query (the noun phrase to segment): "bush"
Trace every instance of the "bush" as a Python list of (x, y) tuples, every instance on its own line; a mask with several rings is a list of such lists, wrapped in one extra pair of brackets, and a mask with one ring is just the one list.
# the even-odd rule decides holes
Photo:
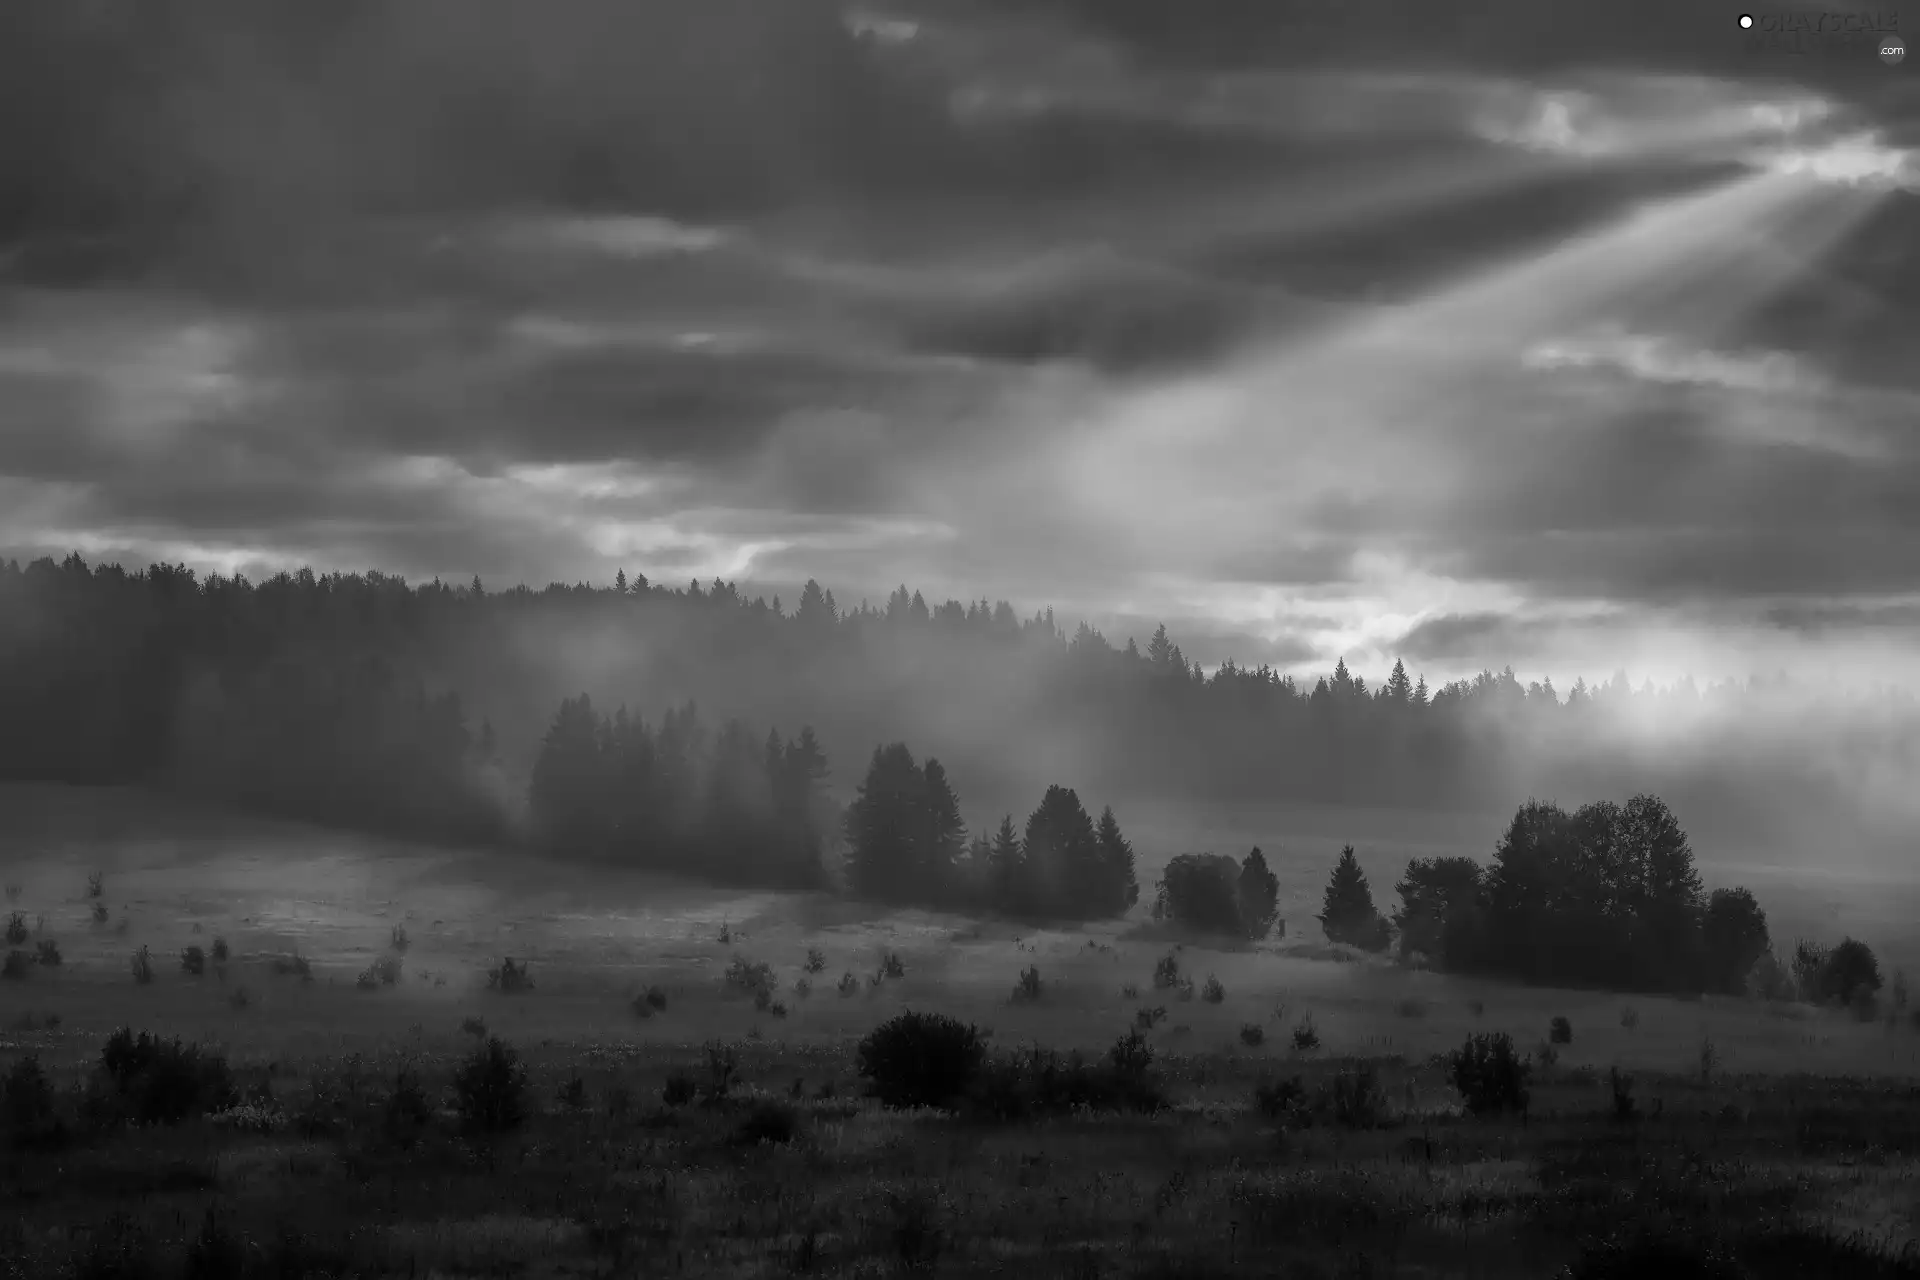
[(1544, 1072), (1552, 1069), (1558, 1063), (1559, 1055), (1557, 1048), (1549, 1042), (1543, 1040), (1536, 1046), (1534, 1057), (1540, 1069)]
[(1275, 1121), (1282, 1120), (1294, 1112), (1304, 1100), (1306, 1091), (1299, 1075), (1284, 1080), (1264, 1079), (1255, 1085), (1254, 1096), (1256, 1107), (1265, 1118)]
[(1612, 1115), (1616, 1122), (1625, 1123), (1637, 1119), (1637, 1106), (1634, 1096), (1634, 1077), (1624, 1073), (1616, 1065), (1609, 1067), (1608, 1079), (1612, 1102)]
[(904, 978), (906, 971), (903, 963), (897, 952), (889, 950), (883, 953), (878, 972), (881, 977), (886, 980), (898, 980)]
[(1140, 996), (1140, 990), (1137, 984), (1129, 983), (1123, 985), (1121, 993), (1124, 1000), (1137, 1000)]
[(206, 966), (206, 957), (203, 949), (197, 945), (191, 945), (183, 950), (181, 958), (181, 969), (192, 977), (203, 976)]
[(5, 942), (8, 946), (17, 947), (23, 946), (30, 940), (30, 931), (23, 912), (13, 911), (9, 916), (5, 929)]
[(54, 1126), (54, 1090), (36, 1055), (29, 1054), (16, 1061), (0, 1079), (0, 1106), (4, 1107), (6, 1127), (17, 1141), (30, 1141), (49, 1132)]
[(812, 985), (809, 979), (804, 975), (794, 980), (793, 991), (795, 998), (804, 1001), (811, 996)]
[(763, 999), (769, 996), (775, 980), (771, 966), (765, 963), (749, 962), (739, 955), (734, 955), (724, 975), (724, 983), (729, 990)]
[(86, 892), (88, 899), (98, 899), (102, 897), (104, 892), (104, 874), (97, 870), (88, 874)]
[(101, 1055), (102, 1069), (135, 1122), (143, 1124), (176, 1124), (192, 1116), (222, 1109), (232, 1103), (235, 1094), (226, 1058), (183, 1043), (178, 1039), (162, 1040), (145, 1032), (136, 1035), (123, 1026), (108, 1038)]
[(246, 986), (235, 986), (227, 998), (231, 1008), (237, 1011), (250, 1007), (253, 1002), (253, 995)]
[(1150, 1031), (1159, 1023), (1166, 1019), (1168, 1012), (1164, 1006), (1151, 1007), (1142, 1007), (1136, 1011), (1135, 1020), (1135, 1027), (1143, 1031)]
[(1029, 1002), (1038, 1001), (1042, 994), (1042, 983), (1037, 966), (1030, 965), (1023, 969), (1013, 990), (1012, 999), (1016, 1002)]
[(1176, 988), (1182, 984), (1182, 977), (1177, 957), (1173, 953), (1169, 953), (1157, 961), (1153, 977), (1153, 985), (1158, 989)]
[(989, 1057), (969, 1093), (970, 1108), (987, 1119), (1011, 1121), (1084, 1112), (1152, 1112), (1165, 1104), (1152, 1075), (1153, 1049), (1138, 1032), (1130, 1032), (1115, 1042), (1101, 1062), (1089, 1063), (1077, 1051), (1064, 1056), (1042, 1047)]
[(1209, 975), (1202, 989), (1202, 999), (1206, 1002), (1212, 1004), (1219, 1004), (1223, 1002), (1225, 997), (1224, 987), (1215, 976)]
[(0, 975), (8, 979), (23, 980), (31, 975), (33, 967), (33, 956), (23, 949), (14, 948), (7, 953), (4, 962), (0, 962)]
[(1823, 1002), (1852, 1006), (1863, 992), (1872, 998), (1883, 986), (1876, 957), (1867, 944), (1848, 937), (1828, 952), (1817, 976), (1817, 991)]
[(278, 975), (294, 977), (304, 983), (311, 983), (313, 979), (311, 966), (307, 958), (297, 953), (276, 957), (272, 964), (273, 972)]
[(1550, 1021), (1549, 1036), (1550, 1042), (1555, 1045), (1567, 1045), (1572, 1043), (1572, 1030), (1570, 1022), (1565, 1016), (1556, 1016)]
[(726, 1098), (738, 1080), (738, 1056), (733, 1047), (714, 1040), (705, 1046), (706, 1062), (708, 1081), (703, 1092), (708, 1102), (716, 1103)]
[(211, 957), (215, 963), (224, 964), (230, 959), (230, 949), (227, 940), (223, 937), (217, 937), (212, 941), (211, 952)]
[(1239, 1036), (1241, 1043), (1248, 1047), (1260, 1047), (1264, 1042), (1264, 1029), (1259, 1023), (1244, 1023), (1240, 1029)]
[(818, 948), (808, 948), (803, 969), (807, 974), (818, 974), (824, 971), (826, 964), (824, 953)]
[(1448, 1055), (1450, 1076), (1468, 1111), (1474, 1114), (1486, 1114), (1509, 1110), (1525, 1112), (1529, 1099), (1528, 1081), (1532, 1068), (1516, 1052), (1511, 1039), (1506, 1033), (1470, 1034), (1462, 1046)]
[(390, 948), (395, 952), (404, 954), (410, 948), (410, 939), (404, 924), (395, 924), (390, 931)]
[(1352, 1069), (1339, 1071), (1324, 1087), (1320, 1107), (1341, 1127), (1351, 1129), (1369, 1129), (1378, 1127), (1386, 1116), (1386, 1097), (1373, 1066), (1364, 1065)]
[(1620, 1010), (1619, 1023), (1622, 1028), (1631, 1031), (1637, 1029), (1639, 1022), (1639, 1012), (1634, 1006), (1625, 1006)]
[(857, 1045), (858, 1074), (870, 1082), (873, 1093), (888, 1107), (948, 1107), (958, 1100), (977, 1078), (986, 1053), (976, 1027), (944, 1015), (907, 1011), (878, 1026)]
[(860, 989), (859, 979), (850, 971), (846, 971), (836, 985), (837, 992), (844, 998), (856, 995)]
[(488, 988), (506, 993), (519, 993), (531, 990), (534, 985), (530, 975), (530, 966), (525, 962), (516, 963), (511, 957), (505, 957), (499, 966), (488, 971)]
[(1311, 1014), (1305, 1014), (1294, 1027), (1291, 1034), (1291, 1040), (1294, 1050), (1302, 1052), (1310, 1052), (1319, 1048), (1321, 1043), (1320, 1037), (1314, 1024)]
[(514, 1050), (497, 1036), (490, 1036), (465, 1058), (454, 1077), (455, 1105), (463, 1125), (475, 1132), (503, 1132), (518, 1127), (525, 1118), (527, 1073)]
[(773, 1099), (761, 1099), (755, 1101), (742, 1118), (731, 1139), (739, 1145), (757, 1145), (761, 1143), (788, 1144), (797, 1134), (799, 1117), (796, 1109), (787, 1102)]
[(132, 955), (130, 964), (132, 975), (136, 983), (142, 985), (150, 984), (154, 978), (154, 971), (149, 947), (143, 946)]
[(94, 902), (90, 912), (92, 923), (97, 926), (105, 925), (109, 918), (109, 910), (103, 902)]
[(59, 967), (63, 962), (63, 958), (57, 942), (51, 939), (44, 939), (37, 942), (36, 947), (36, 963), (49, 967)]
[(694, 1100), (699, 1091), (698, 1083), (690, 1073), (677, 1070), (668, 1075), (664, 1083), (661, 1095), (662, 1101), (666, 1106), (676, 1108), (686, 1106)]

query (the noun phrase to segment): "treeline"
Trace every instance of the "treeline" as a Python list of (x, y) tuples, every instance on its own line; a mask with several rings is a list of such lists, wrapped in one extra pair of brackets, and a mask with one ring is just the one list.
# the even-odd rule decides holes
[(830, 767), (811, 727), (784, 741), (776, 729), (760, 740), (741, 721), (728, 720), (710, 740), (692, 703), (668, 712), (657, 730), (622, 706), (611, 716), (596, 713), (587, 695), (564, 700), (541, 745), (529, 785), (529, 812), (542, 847), (559, 854), (691, 874), (724, 882), (794, 888), (817, 888), (823, 883), (823, 839), (834, 808), (821, 792)]
[[(0, 564), (0, 778), (96, 783), (179, 783), (232, 802), (353, 827), (463, 840), (514, 815), (558, 702), (584, 690), (607, 707), (626, 701), (653, 715), (692, 699), (715, 721), (813, 726), (822, 751), (845, 758), (899, 738), (928, 741), (988, 813), (1028, 804), (1034, 781), (1071, 759), (1077, 785), (1141, 802), (1293, 801), (1469, 809), (1508, 804), (1516, 788), (1625, 792), (1647, 766), (1605, 746), (1608, 712), (1738, 702), (1743, 692), (1633, 689), (1623, 678), (1568, 694), (1493, 672), (1435, 689), (1399, 667), (1377, 689), (1342, 665), (1312, 681), (1229, 662), (1205, 674), (1161, 628), (1145, 645), (1114, 644), (1087, 626), (1068, 636), (1045, 611), (1023, 621), (1007, 603), (929, 603), (903, 587), (880, 607), (841, 608), (831, 592), (809, 582), (795, 607), (716, 583), (671, 589), (620, 574), (613, 586), (489, 592), (479, 583), (409, 585), (393, 576), (287, 573), (258, 582), (161, 565), (133, 573), (74, 557)], [(1761, 812), (1768, 803), (1819, 813), (1831, 777), (1809, 764), (1814, 736), (1840, 758), (1894, 759), (1914, 721), (1897, 699), (1849, 722), (1862, 739), (1843, 743), (1812, 725), (1791, 757), (1757, 759), (1746, 740), (1694, 753), (1723, 785), (1696, 810)], [(1682, 797), (1688, 763), (1662, 761)]]
[(905, 743), (876, 747), (865, 779), (845, 816), (849, 886), (865, 897), (893, 903), (952, 909), (977, 909), (1027, 918), (1087, 919), (1120, 916), (1138, 901), (1133, 851), (1109, 806), (1095, 823), (1074, 790), (1053, 784), (1018, 832), (1011, 814), (1004, 816), (994, 834), (968, 839), (956, 792), (937, 758), (918, 766)]

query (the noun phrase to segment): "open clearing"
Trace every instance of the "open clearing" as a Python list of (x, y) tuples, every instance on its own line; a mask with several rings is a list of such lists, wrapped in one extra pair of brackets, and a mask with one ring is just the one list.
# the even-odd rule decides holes
[[(88, 1138), (62, 1154), (8, 1153), (2, 1194), (19, 1214), (0, 1231), (0, 1275), (55, 1275), (125, 1241), (189, 1275), (208, 1208), (245, 1247), (247, 1275), (885, 1275), (900, 1269), (1044, 1276), (1545, 1276), (1621, 1226), (1744, 1236), (1757, 1275), (1920, 1275), (1920, 1263), (1886, 1261), (1915, 1238), (1920, 1189), (1920, 1033), (1805, 1007), (1516, 988), (1336, 956), (1309, 919), (1326, 860), (1277, 859), (1291, 936), (1253, 950), (1179, 946), (1180, 967), (1198, 984), (1216, 975), (1226, 994), (1218, 1004), (1152, 987), (1154, 962), (1178, 945), (1139, 922), (1058, 931), (861, 907), (822, 896), (730, 891), (635, 874), (410, 847), (292, 826), (206, 818), (130, 795), (12, 791), (3, 878), (65, 963), (0, 985), (0, 1065), (33, 1051), (62, 1089), (78, 1090), (110, 1030), (122, 1024), (218, 1046), (290, 1115), (326, 1089), (374, 1099), (404, 1060), (441, 1096), (478, 1019), (525, 1055), (537, 1114), (510, 1138), (470, 1142), (442, 1118), (399, 1146), (370, 1110), (331, 1129), (240, 1134), (209, 1121)], [(944, 1012), (991, 1029), (993, 1044), (1105, 1050), (1145, 1005), (1168, 1010), (1150, 1036), (1173, 1111), (993, 1126), (859, 1102), (852, 1041), (904, 1007)], [(1556, 1065), (1536, 1075), (1531, 1123), (1465, 1119), (1438, 1055), (1473, 1031), (1505, 1031), (1530, 1051), (1559, 1014), (1575, 1029)], [(1298, 1074), (1315, 1089), (1360, 1058), (1375, 1061), (1387, 1110), (1380, 1126), (1288, 1128), (1251, 1106), (1256, 1081)], [(659, 1089), (672, 1069), (702, 1070), (710, 1041), (734, 1045), (742, 1082), (727, 1103), (663, 1109)], [(722, 974), (735, 956), (773, 966), (783, 1018), (728, 990)], [(795, 1127), (769, 1145), (741, 1146), (747, 1113), (779, 1097)], [(385, 953), (396, 925), (409, 936), (398, 984), (361, 991), (354, 978)], [(483, 975), (505, 955), (530, 962), (535, 989), (514, 996), (488, 990)], [(1638, 1075), (1639, 1124), (1612, 1123), (1608, 1066)], [(1836, 884), (1832, 927), (1884, 940), (1845, 908), (1890, 891)], [(181, 971), (180, 951), (221, 937), (233, 955), (198, 978)], [(1046, 989), (1035, 1003), (1009, 998), (1022, 967), (1037, 965)], [(629, 1005), (649, 985), (665, 990), (666, 1008), (643, 1019)], [(1289, 1030), (1310, 1014), (1322, 1047), (1296, 1053)], [(98, 870), (109, 920), (94, 925), (86, 878)], [(144, 944), (158, 972), (136, 985), (128, 958)], [(274, 971), (293, 952), (311, 961), (312, 983)], [(885, 951), (901, 956), (904, 977), (871, 983)], [(1376, 857), (1368, 865), (1383, 900), (1395, 870)], [(563, 1106), (555, 1090), (577, 1074), (582, 1090)], [(809, 947), (825, 953), (822, 972), (803, 972)], [(1773, 912), (1783, 890), (1757, 885)]]

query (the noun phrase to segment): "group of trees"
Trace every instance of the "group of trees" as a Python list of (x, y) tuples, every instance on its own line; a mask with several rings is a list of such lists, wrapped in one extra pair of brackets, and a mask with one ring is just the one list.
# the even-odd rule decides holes
[(739, 721), (727, 721), (709, 741), (693, 703), (668, 712), (657, 730), (622, 706), (610, 716), (597, 713), (587, 695), (564, 700), (541, 745), (529, 786), (529, 811), (539, 837), (551, 851), (632, 866), (692, 873), (723, 881), (798, 888), (818, 887), (823, 881), (823, 840), (833, 807), (821, 791), (830, 769), (811, 727), (784, 741), (776, 730), (761, 741)]
[(1278, 879), (1270, 869), (1260, 848), (1255, 847), (1238, 864), (1230, 856), (1207, 853), (1179, 855), (1170, 860), (1158, 885), (1153, 911), (1155, 920), (1167, 920), (1196, 931), (1256, 941), (1266, 938), (1278, 919)]
[(1019, 833), (1010, 814), (1003, 817), (995, 834), (968, 839), (957, 796), (943, 766), (933, 757), (918, 765), (904, 742), (876, 747), (865, 779), (845, 815), (849, 887), (874, 900), (933, 907), (982, 909), (1023, 917), (1086, 919), (1120, 916), (1139, 898), (1133, 851), (1109, 806), (1095, 823), (1073, 789), (1052, 785)]

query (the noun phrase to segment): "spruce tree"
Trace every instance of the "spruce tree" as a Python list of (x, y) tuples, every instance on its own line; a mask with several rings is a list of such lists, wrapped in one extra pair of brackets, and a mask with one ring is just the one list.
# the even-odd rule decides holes
[(1264, 939), (1272, 928), (1278, 912), (1278, 879), (1269, 868), (1260, 847), (1255, 846), (1242, 862), (1238, 882), (1239, 915), (1247, 937), (1254, 942)]
[(1138, 902), (1139, 886), (1136, 874), (1134, 849), (1122, 834), (1111, 806), (1106, 806), (1095, 829), (1100, 856), (1100, 870), (1099, 901), (1105, 915), (1116, 916), (1123, 914)]
[(1355, 945), (1371, 950), (1383, 950), (1387, 941), (1381, 937), (1384, 923), (1374, 905), (1366, 876), (1359, 866), (1353, 847), (1349, 845), (1343, 848), (1330, 877), (1319, 919), (1330, 941)]
[(922, 862), (917, 897), (929, 905), (946, 903), (953, 892), (959, 860), (965, 847), (966, 826), (960, 814), (959, 803), (944, 768), (937, 759), (929, 758), (922, 769), (923, 790), (922, 809), (924, 829), (920, 851)]
[(1027, 887), (1024, 849), (1011, 814), (1006, 814), (993, 836), (988, 857), (987, 892), (990, 903), (997, 910), (1014, 914), (1023, 913), (1031, 909)]
[(924, 812), (925, 778), (904, 742), (875, 748), (866, 778), (846, 814), (846, 833), (849, 846), (848, 868), (850, 881), (857, 894), (880, 901), (899, 902), (911, 900), (918, 870), (925, 864), (923, 849), (927, 825)]

